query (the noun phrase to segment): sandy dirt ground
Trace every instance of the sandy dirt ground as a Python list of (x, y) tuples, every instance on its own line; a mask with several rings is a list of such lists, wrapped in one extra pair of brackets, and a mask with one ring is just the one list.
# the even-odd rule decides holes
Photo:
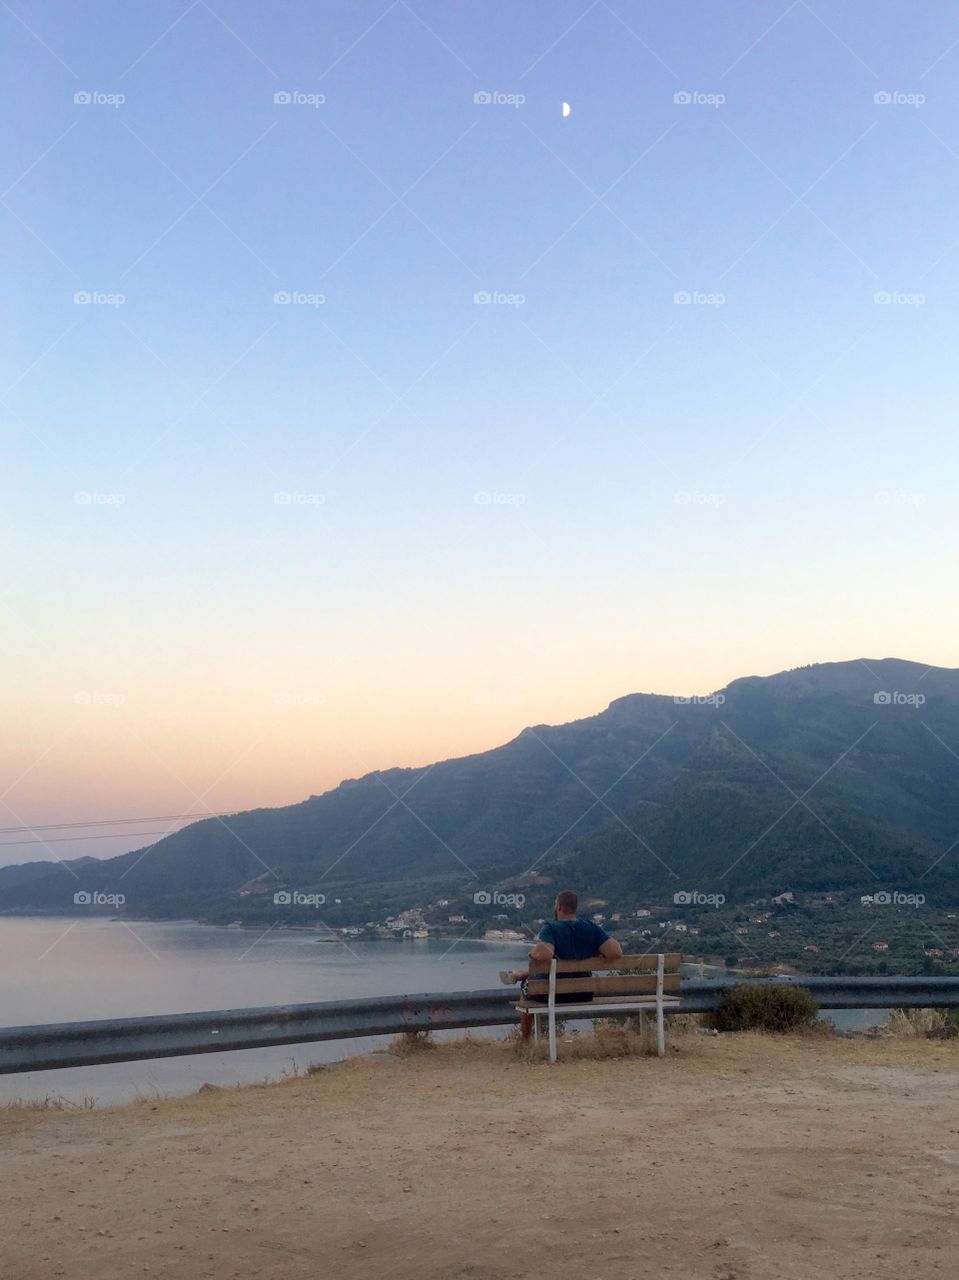
[(5, 1280), (129, 1280), (140, 1276), (221, 1280), (360, 1280), (507, 1280), (560, 1273), (582, 1280), (635, 1280), (655, 1274), (706, 1280), (848, 1280), (955, 1275), (959, 1266), (959, 1047), (948, 1043), (732, 1036), (676, 1036), (668, 1056), (543, 1064), (518, 1061), (504, 1043), (454, 1044), (400, 1059), (386, 1054), (351, 1061), (302, 1080), (93, 1112), (0, 1112), (0, 1272)]

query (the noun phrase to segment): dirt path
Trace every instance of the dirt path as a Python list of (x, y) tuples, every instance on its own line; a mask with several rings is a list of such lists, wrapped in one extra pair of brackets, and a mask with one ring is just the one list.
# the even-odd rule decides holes
[(409, 1058), (358, 1059), (300, 1081), (91, 1113), (0, 1113), (0, 1272), (5, 1280), (129, 1280), (139, 1276), (221, 1280), (369, 1280), (512, 1280), (556, 1271), (585, 1280), (631, 1280), (662, 1274), (699, 1280), (862, 1280), (955, 1274), (959, 1228), (954, 1212), (959, 1181), (959, 1045), (929, 1043), (687, 1036), (666, 1057), (560, 1063), (556, 1068), (516, 1062), (505, 1045), (453, 1045)]

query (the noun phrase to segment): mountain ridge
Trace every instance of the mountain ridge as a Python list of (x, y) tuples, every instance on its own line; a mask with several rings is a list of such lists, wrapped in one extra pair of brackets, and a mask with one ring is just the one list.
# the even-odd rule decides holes
[[(242, 810), (226, 819), (203, 819), (147, 847), (82, 867), (104, 892), (123, 893), (127, 910), (147, 915), (231, 913), (250, 904), (238, 898), (242, 887), (268, 871), (271, 884), (326, 888), (365, 902), (491, 884), (522, 875), (531, 865), (624, 900), (693, 876), (719, 878), (734, 892), (756, 892), (790, 879), (847, 887), (922, 873), (945, 892), (954, 892), (953, 859), (941, 852), (959, 831), (959, 755), (959, 679), (959, 670), (888, 658), (812, 664), (765, 676), (744, 676), (707, 695), (628, 694), (612, 700), (603, 711), (559, 725), (529, 725), (500, 747), (427, 765), (375, 771), (288, 806)], [(0, 912), (72, 911), (76, 879), (64, 864), (49, 864), (44, 872), (0, 871)]]

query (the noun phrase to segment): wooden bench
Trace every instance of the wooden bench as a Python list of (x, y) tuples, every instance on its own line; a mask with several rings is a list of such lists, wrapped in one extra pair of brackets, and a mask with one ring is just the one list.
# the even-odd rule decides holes
[[(531, 962), (524, 998), (515, 1006), (519, 1011), (532, 1017), (535, 1038), (539, 1039), (539, 1018), (546, 1016), (548, 1023), (550, 1063), (556, 1062), (556, 1018), (569, 1016), (601, 1018), (612, 1013), (639, 1013), (641, 1022), (644, 1010), (655, 1010), (657, 1022), (657, 1044), (659, 1057), (665, 1053), (664, 1007), (679, 1002), (681, 986), (681, 953), (626, 955), (612, 961), (599, 956), (584, 960)], [(594, 999), (578, 1002), (557, 1002), (556, 996), (589, 992), (594, 994)], [(570, 973), (607, 973), (600, 977), (562, 977)], [(546, 997), (545, 1004), (531, 998), (535, 996)]]

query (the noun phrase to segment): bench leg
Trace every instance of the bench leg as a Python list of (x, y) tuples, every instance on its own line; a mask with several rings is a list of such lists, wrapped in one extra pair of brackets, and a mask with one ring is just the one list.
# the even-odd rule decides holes
[(664, 1012), (662, 1003), (657, 1004), (657, 1048), (658, 1056), (661, 1057), (665, 1054)]
[(533, 1021), (533, 1039), (538, 1042), (539, 1038), (539, 1019), (537, 1015), (532, 1015)]
[[(521, 1011), (520, 1016), (520, 1022), (521, 1038), (525, 1041), (529, 1040), (534, 1029), (534, 1019), (532, 1014), (527, 1011)], [(538, 1037), (538, 1027), (537, 1029), (537, 1039)]]
[(555, 1063), (557, 1059), (557, 1045), (555, 1008), (550, 1006), (548, 1015), (549, 1025), (549, 1057), (550, 1063)]

